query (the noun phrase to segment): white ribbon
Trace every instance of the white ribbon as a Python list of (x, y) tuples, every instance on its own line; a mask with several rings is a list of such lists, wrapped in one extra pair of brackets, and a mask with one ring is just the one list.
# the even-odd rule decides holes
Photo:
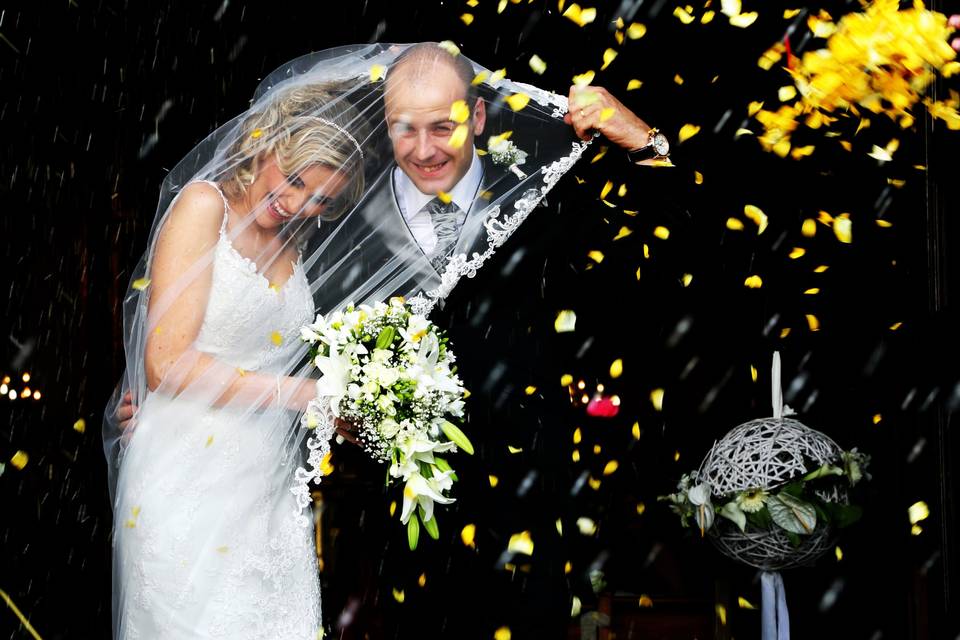
[(783, 401), (781, 381), (781, 365), (779, 352), (775, 351), (773, 355), (772, 371), (771, 382), (772, 398), (773, 418), (780, 419), (783, 415)]
[(762, 597), (761, 611), (762, 625), (762, 640), (789, 640), (789, 616), (785, 596), (785, 592), (782, 578), (779, 572), (772, 572), (764, 571), (761, 575)]

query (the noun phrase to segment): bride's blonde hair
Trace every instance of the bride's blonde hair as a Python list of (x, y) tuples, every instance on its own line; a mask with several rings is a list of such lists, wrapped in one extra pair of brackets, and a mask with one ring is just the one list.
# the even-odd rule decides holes
[(321, 216), (325, 220), (336, 220), (359, 200), (364, 188), (363, 145), (369, 135), (369, 128), (363, 117), (343, 95), (336, 83), (298, 85), (282, 93), (246, 118), (240, 126), (237, 139), (225, 160), (229, 167), (220, 180), (227, 197), (242, 198), (255, 179), (260, 161), (265, 156), (274, 155), (278, 169), (287, 177), (315, 164), (323, 165), (342, 172), (348, 181), (337, 199), (338, 206), (325, 210)]

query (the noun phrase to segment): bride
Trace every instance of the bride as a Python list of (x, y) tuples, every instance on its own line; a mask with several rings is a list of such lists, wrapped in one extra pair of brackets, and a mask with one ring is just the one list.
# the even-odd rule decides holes
[[(104, 441), (114, 513), (113, 627), (115, 639), (193, 638), (314, 639), (322, 632), (318, 569), (306, 507), (309, 503), (308, 481), (320, 479), (317, 451), (325, 450), (333, 424), (311, 431), (299, 418), (317, 390), (300, 327), (351, 302), (370, 303), (395, 295), (413, 296), (415, 308), (426, 314), (466, 275), (472, 277), (584, 151), (563, 120), (567, 99), (501, 78), (467, 60), (463, 91), (487, 103), (489, 148), (465, 149), (478, 168), (477, 201), (462, 203), (468, 216), (446, 265), (430, 261), (410, 227), (413, 213), (398, 207), (399, 149), (414, 129), (423, 149), (457, 150), (450, 134), (467, 126), (456, 108), (460, 89), (442, 95), (420, 132), (417, 113), (387, 129), (382, 71), (402, 59), (406, 45), (367, 45), (311, 54), (288, 63), (263, 80), (249, 109), (214, 132), (181, 161), (165, 179), (145, 255), (134, 272), (124, 304), (125, 372), (105, 412)], [(418, 67), (423, 86), (415, 98), (425, 100), (440, 74)], [(135, 425), (120, 429), (130, 407), (137, 407)], [(409, 58), (405, 64), (427, 65), (422, 56)]]

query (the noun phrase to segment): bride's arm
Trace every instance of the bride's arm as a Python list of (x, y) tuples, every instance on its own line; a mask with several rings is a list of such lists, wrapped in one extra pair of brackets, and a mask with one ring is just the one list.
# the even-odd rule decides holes
[(147, 337), (144, 366), (150, 391), (159, 389), (172, 394), (191, 389), (191, 385), (201, 385), (196, 390), (212, 396), (211, 401), (215, 406), (240, 403), (249, 406), (265, 407), (282, 398), (287, 408), (301, 410), (316, 393), (310, 379), (239, 372), (237, 368), (193, 348), (203, 322), (212, 279), (212, 253), (217, 243), (224, 212), (223, 200), (215, 188), (205, 183), (193, 183), (185, 188), (176, 201), (159, 235), (150, 271), (151, 293), (149, 314), (151, 329)]

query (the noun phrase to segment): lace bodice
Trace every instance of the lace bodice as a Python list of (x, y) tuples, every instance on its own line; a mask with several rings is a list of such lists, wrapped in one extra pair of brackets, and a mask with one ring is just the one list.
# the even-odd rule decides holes
[[(314, 305), (308, 282), (299, 259), (293, 264), (293, 275), (283, 284), (273, 284), (259, 272), (257, 264), (240, 254), (231, 242), (226, 229), (229, 206), (224, 197), (224, 215), (214, 256), (212, 281), (206, 312), (196, 343), (197, 348), (246, 370), (270, 370), (287, 359), (300, 347), (299, 328), (313, 319)], [(222, 195), (219, 186), (210, 182)]]

